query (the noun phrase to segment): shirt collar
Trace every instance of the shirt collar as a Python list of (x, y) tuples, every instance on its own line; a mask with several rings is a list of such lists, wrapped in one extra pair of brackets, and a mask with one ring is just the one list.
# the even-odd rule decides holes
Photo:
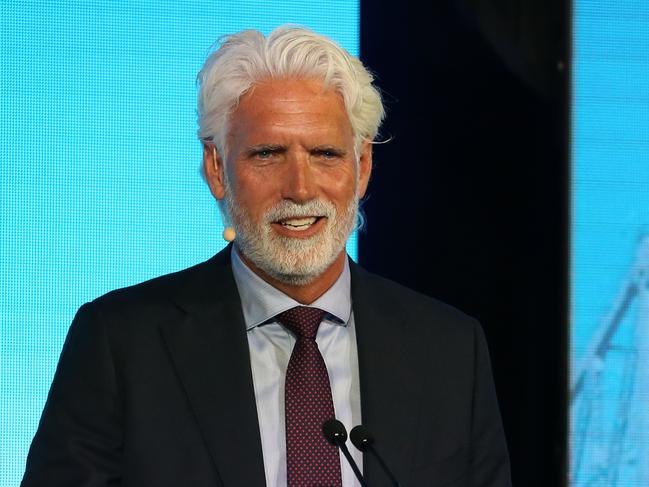
[[(232, 269), (241, 300), (245, 323), (248, 330), (265, 323), (278, 314), (301, 304), (262, 279), (247, 266), (238, 254), (234, 245), (231, 254)], [(319, 308), (328, 313), (330, 318), (342, 325), (346, 326), (351, 314), (351, 300), (350, 273), (348, 259), (345, 259), (343, 271), (334, 284), (321, 296), (309, 306)]]

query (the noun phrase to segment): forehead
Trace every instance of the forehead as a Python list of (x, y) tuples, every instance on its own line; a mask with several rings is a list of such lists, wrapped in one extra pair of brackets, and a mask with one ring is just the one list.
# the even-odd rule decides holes
[(308, 79), (297, 80), (293, 79), (263, 81), (242, 96), (230, 119), (230, 127), (229, 134), (231, 138), (304, 137), (319, 137), (347, 138), (352, 136), (352, 130), (342, 97), (339, 93), (329, 88), (325, 88), (320, 80)]

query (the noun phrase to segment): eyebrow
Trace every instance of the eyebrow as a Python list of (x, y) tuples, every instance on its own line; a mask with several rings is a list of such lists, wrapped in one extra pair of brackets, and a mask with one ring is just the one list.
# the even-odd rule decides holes
[(278, 144), (260, 144), (247, 147), (244, 152), (247, 156), (251, 156), (263, 151), (267, 151), (277, 153), (283, 152), (287, 150), (286, 147)]
[[(267, 143), (263, 143), (248, 147), (243, 152), (246, 157), (251, 157), (262, 151), (266, 151), (278, 154), (285, 152), (288, 150), (286, 146), (279, 144)], [(338, 157), (344, 157), (347, 155), (348, 151), (343, 148), (333, 145), (328, 144), (324, 145), (318, 145), (310, 148), (308, 152), (315, 153), (325, 152), (327, 151), (335, 153)]]
[(347, 151), (343, 148), (333, 145), (320, 145), (314, 147), (310, 149), (310, 152), (326, 152), (324, 151), (332, 152), (336, 154), (341, 157), (347, 156)]

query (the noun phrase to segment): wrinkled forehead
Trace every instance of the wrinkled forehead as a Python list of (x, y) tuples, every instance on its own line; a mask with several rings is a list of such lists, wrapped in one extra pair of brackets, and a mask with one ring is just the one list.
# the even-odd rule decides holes
[(345, 104), (342, 95), (336, 90), (325, 85), (322, 80), (311, 78), (305, 79), (288, 79), (266, 80), (253, 84), (239, 99), (233, 112), (243, 105), (250, 111), (273, 109), (287, 111), (298, 114), (307, 109), (321, 108), (325, 110), (333, 110), (339, 112), (345, 112)]
[(321, 81), (312, 79), (302, 80), (273, 80), (258, 84), (242, 96), (231, 115), (228, 133), (228, 143), (234, 135), (240, 137), (244, 134), (261, 133), (271, 135), (333, 138), (333, 142), (342, 143), (353, 137), (353, 130), (341, 95), (334, 90), (324, 87)]
[(341, 109), (346, 112), (345, 100), (340, 90), (334, 86), (326, 83), (324, 79), (309, 77), (293, 77), (289, 78), (264, 78), (255, 82), (239, 96), (231, 108), (230, 114), (234, 113), (242, 103), (254, 105), (260, 102), (265, 104), (276, 103), (285, 105), (292, 102), (296, 112), (301, 106), (305, 106), (314, 100), (325, 100), (331, 105), (331, 109)]

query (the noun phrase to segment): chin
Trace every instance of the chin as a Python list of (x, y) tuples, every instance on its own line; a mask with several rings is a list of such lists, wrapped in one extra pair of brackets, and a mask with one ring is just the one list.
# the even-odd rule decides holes
[(308, 285), (325, 272), (333, 264), (344, 249), (346, 238), (341, 242), (324, 235), (318, 236), (308, 239), (297, 239), (275, 235), (271, 237), (267, 234), (264, 238), (253, 240), (243, 239), (238, 241), (242, 251), (258, 268), (273, 278), (285, 284), (296, 286)]
[[(245, 210), (239, 207), (229, 191), (226, 195), (226, 204), (229, 216), (234, 224), (237, 235), (236, 242), (243, 255), (264, 273), (280, 282), (294, 286), (309, 285), (330, 268), (345, 249), (345, 245), (356, 223), (358, 208), (358, 195), (350, 200), (347, 207), (338, 214), (333, 203), (324, 201), (314, 201), (301, 205), (290, 202), (283, 202), (268, 210), (261, 222), (253, 222)], [(326, 216), (326, 224), (314, 235), (304, 238), (292, 237), (277, 233), (271, 225), (283, 215), (302, 215), (306, 213)]]

